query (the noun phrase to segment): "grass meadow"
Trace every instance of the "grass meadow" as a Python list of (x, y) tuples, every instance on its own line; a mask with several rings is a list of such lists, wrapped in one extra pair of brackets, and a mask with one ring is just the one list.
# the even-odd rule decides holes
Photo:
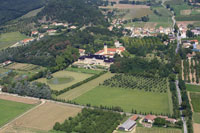
[(200, 93), (190, 93), (191, 102), (194, 110), (194, 112), (196, 112), (200, 113)]
[(3, 49), (7, 48), (11, 46), (17, 42), (22, 40), (28, 37), (18, 32), (11, 32), (9, 33), (0, 34), (0, 50)]
[(61, 90), (65, 88), (70, 87), (70, 86), (86, 79), (92, 76), (92, 74), (89, 74), (77, 72), (68, 71), (64, 70), (65, 71), (59, 71), (55, 73), (52, 74), (53, 78), (49, 80), (45, 78), (41, 78), (37, 80), (36, 81), (44, 83), (48, 85), (49, 85), (52, 90)]
[(193, 112), (193, 121), (196, 123), (200, 124), (200, 113), (197, 113)]
[(101, 72), (103, 71), (98, 70), (100, 71), (96, 70), (94, 70), (82, 68), (76, 68), (68, 67), (66, 70), (68, 71), (77, 72), (89, 74), (99, 74)]
[(0, 127), (7, 123), (13, 119), (18, 116), (32, 107), (34, 106), (30, 104), (27, 104), (16, 102), (4, 100), (0, 100)]
[(186, 84), (187, 91), (192, 92), (200, 92), (200, 86), (198, 85), (196, 85)]
[(73, 89), (66, 92), (62, 94), (57, 97), (59, 99), (72, 100), (84, 94), (98, 86), (104, 82), (104, 80), (111, 78), (111, 77), (115, 75), (111, 73), (106, 73), (102, 75), (101, 76), (86, 83)]
[(99, 86), (86, 93), (75, 99), (73, 100), (76, 102), (84, 105), (89, 104), (93, 105), (98, 106), (102, 105), (111, 107), (112, 106), (118, 106), (122, 108), (125, 112), (131, 112), (132, 110), (133, 109), (138, 111), (139, 112), (149, 113), (151, 112), (155, 113), (170, 114), (171, 111), (170, 106), (171, 108), (168, 98), (168, 93), (158, 93), (148, 92), (136, 90), (120, 88), (116, 88), (101, 86)]

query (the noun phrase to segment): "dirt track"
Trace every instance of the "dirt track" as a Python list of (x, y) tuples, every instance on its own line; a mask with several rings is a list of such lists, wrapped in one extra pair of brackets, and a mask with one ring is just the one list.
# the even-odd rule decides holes
[(25, 132), (23, 129), (29, 130), (38, 130), (46, 131), (51, 130), (56, 122), (61, 122), (61, 123), (69, 117), (73, 117), (77, 115), (77, 113), (81, 111), (81, 108), (71, 107), (64, 105), (59, 104), (50, 102), (47, 102), (43, 104), (32, 110), (26, 114), (23, 115), (12, 122), (7, 126), (0, 131), (0, 133), (12, 133)]

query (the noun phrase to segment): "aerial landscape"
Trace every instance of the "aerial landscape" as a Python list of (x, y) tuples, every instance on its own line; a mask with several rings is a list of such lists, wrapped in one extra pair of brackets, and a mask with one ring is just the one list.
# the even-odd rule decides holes
[(200, 0), (0, 0), (0, 133), (200, 133)]

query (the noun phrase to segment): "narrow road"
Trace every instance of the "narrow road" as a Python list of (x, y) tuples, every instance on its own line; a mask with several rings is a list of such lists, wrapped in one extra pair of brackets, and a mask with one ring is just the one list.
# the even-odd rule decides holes
[[(179, 106), (181, 107), (182, 102), (181, 93), (180, 89), (178, 85), (179, 83), (177, 79), (176, 82), (176, 86), (178, 98)], [(180, 110), (181, 119), (183, 123), (183, 125), (184, 133), (187, 133), (187, 126), (185, 118), (182, 116), (182, 110)]]

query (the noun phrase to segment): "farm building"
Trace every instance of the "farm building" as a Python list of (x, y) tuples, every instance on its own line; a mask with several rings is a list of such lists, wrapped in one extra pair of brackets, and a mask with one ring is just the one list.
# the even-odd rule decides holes
[(154, 119), (157, 117), (154, 115), (147, 115), (146, 117), (145, 115), (144, 122), (153, 123), (154, 123)]
[(132, 131), (136, 126), (136, 121), (129, 119), (126, 121), (121, 125), (120, 125), (118, 129), (120, 130), (127, 131)]
[(12, 61), (9, 60), (2, 63), (2, 65), (3, 67), (8, 65), (12, 64)]
[(138, 115), (133, 115), (130, 119), (135, 121), (139, 118)]

